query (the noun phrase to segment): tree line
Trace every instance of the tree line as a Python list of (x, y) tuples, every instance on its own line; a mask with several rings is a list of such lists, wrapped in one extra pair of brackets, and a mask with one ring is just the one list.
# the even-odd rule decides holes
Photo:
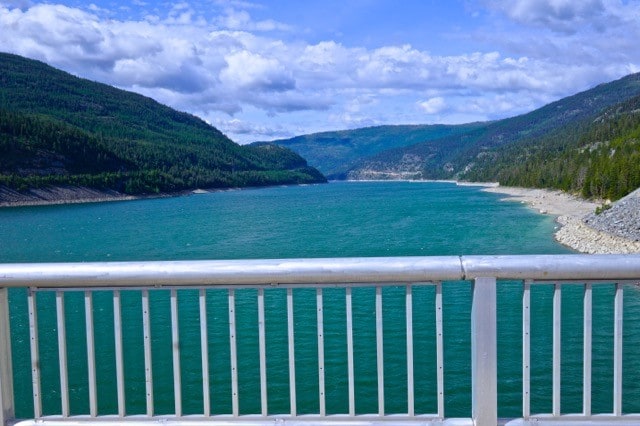
[(634, 97), (607, 110), (595, 120), (575, 123), (541, 139), (529, 139), (495, 151), (489, 151), (480, 156), (474, 166), (461, 177), (471, 180), (496, 180), (505, 185), (547, 188), (553, 188), (579, 194), (588, 198), (617, 200), (640, 187), (640, 97)]
[(76, 185), (115, 190), (131, 194), (177, 191), (201, 187), (219, 188), (296, 183), (325, 182), (323, 174), (308, 166), (304, 159), (288, 149), (268, 144), (241, 146), (233, 142), (218, 130), (195, 116), (174, 110), (147, 97), (75, 77), (40, 62), (0, 52), (0, 184), (19, 190), (49, 185)]

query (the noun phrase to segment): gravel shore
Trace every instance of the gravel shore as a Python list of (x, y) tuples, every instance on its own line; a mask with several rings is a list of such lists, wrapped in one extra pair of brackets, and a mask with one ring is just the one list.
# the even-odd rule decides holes
[[(602, 207), (602, 203), (586, 200), (560, 191), (498, 186), (483, 187), (483, 191), (507, 195), (503, 200), (522, 202), (541, 213), (557, 216), (557, 221), (560, 227), (554, 236), (560, 243), (580, 252), (593, 254), (626, 253), (640, 253), (640, 188), (624, 198), (612, 204), (599, 214), (595, 214), (596, 208)], [(65, 186), (67, 187), (51, 187), (40, 189), (33, 189), (27, 192), (18, 192), (0, 186), (0, 207), (25, 206), (129, 200), (139, 198), (112, 191), (102, 191), (81, 187)]]
[(84, 187), (71, 186), (38, 188), (23, 192), (14, 191), (6, 187), (0, 187), (0, 207), (12, 207), (42, 205), (96, 202), (127, 200), (136, 199), (137, 197), (131, 196), (114, 191), (102, 191)]
[(593, 254), (607, 254), (640, 253), (640, 189), (615, 203), (610, 208), (599, 214), (595, 214), (596, 208), (601, 207), (602, 203), (586, 200), (560, 191), (499, 186), (483, 189), (484, 191), (508, 195), (504, 200), (524, 202), (541, 213), (558, 216), (556, 221), (561, 225), (555, 236), (557, 241), (579, 252)]

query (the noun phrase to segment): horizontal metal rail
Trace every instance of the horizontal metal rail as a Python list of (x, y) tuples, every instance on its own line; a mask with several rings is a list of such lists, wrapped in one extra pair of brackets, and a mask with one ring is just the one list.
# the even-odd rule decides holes
[[(160, 420), (191, 423), (206, 420), (269, 423), (275, 421), (293, 424), (375, 423), (386, 420), (401, 423), (494, 425), (498, 423), (496, 324), (497, 320), (496, 290), (498, 280), (523, 280), (522, 313), (522, 418), (514, 420), (510, 424), (549, 423), (567, 421), (594, 424), (632, 424), (640, 421), (640, 415), (625, 413), (622, 406), (623, 354), (623, 283), (640, 281), (640, 255), (536, 255), (532, 256), (465, 256), (262, 260), (23, 264), (0, 264), (0, 426), (13, 422), (15, 417), (12, 372), (8, 288), (27, 288), (34, 416), (38, 422), (91, 421), (110, 422), (114, 416), (120, 421)], [(442, 294), (442, 281), (472, 281), (470, 366), (472, 409), (467, 419), (446, 419), (444, 410), (446, 370), (444, 357), (443, 310), (448, 305)], [(575, 283), (584, 285), (583, 312), (583, 413), (566, 415), (561, 408), (562, 326), (561, 288)], [(543, 283), (553, 284), (553, 336), (551, 413), (540, 415), (531, 414), (531, 341), (531, 287)], [(598, 283), (614, 284), (613, 318), (613, 413), (594, 413), (591, 406), (592, 289)], [(375, 291), (372, 311), (375, 369), (373, 376), (378, 412), (362, 415), (356, 409), (357, 370), (354, 366), (354, 287), (370, 287)], [(286, 287), (283, 315), (286, 328), (289, 413), (275, 415), (270, 411), (268, 389), (269, 365), (265, 301), (266, 290)], [(424, 285), (433, 288), (433, 327), (435, 353), (436, 409), (434, 413), (420, 413), (416, 411), (415, 378), (416, 369), (414, 331), (426, 325), (414, 323), (414, 312), (425, 307), (415, 305), (414, 287)], [(123, 337), (124, 321), (122, 295), (130, 290), (141, 293), (142, 350), (144, 355), (144, 398), (146, 402), (146, 415), (128, 416), (126, 408)], [(327, 414), (327, 391), (331, 379), (326, 368), (331, 362), (326, 356), (327, 288), (344, 288), (341, 302), (345, 310), (346, 377), (348, 412), (339, 415)], [(296, 288), (315, 289), (315, 311), (314, 316), (318, 413), (313, 415), (301, 414), (296, 382), (309, 376), (298, 368), (297, 351), (299, 347), (293, 294)], [(66, 292), (83, 292), (84, 300), (89, 411), (82, 416), (70, 416), (69, 351), (65, 318), (65, 296)], [(43, 416), (37, 293), (55, 290), (56, 335), (59, 355), (61, 412), (55, 417)], [(98, 409), (99, 384), (96, 367), (94, 290), (108, 290), (112, 294), (117, 410), (105, 416)], [(185, 416), (183, 404), (191, 395), (183, 395), (183, 356), (179, 323), (181, 289), (197, 291), (197, 310), (199, 317), (199, 353), (202, 373), (201, 393), (203, 414)], [(208, 331), (213, 322), (207, 313), (207, 290), (227, 291), (223, 321), (227, 323), (231, 410), (228, 415), (212, 415), (209, 361), (220, 342), (211, 343)], [(254, 373), (259, 391), (259, 411), (251, 415), (241, 415), (239, 367), (240, 362), (239, 343), (243, 333), (237, 289), (257, 288), (255, 313), (257, 334), (256, 358), (260, 368)], [(171, 365), (167, 371), (152, 370), (154, 356), (152, 291), (170, 289), (169, 307), (165, 315), (170, 327)], [(386, 348), (384, 339), (386, 320), (383, 286), (403, 286), (405, 342), (400, 348)], [(388, 409), (390, 395), (385, 386), (385, 360), (397, 349), (406, 354), (406, 413), (397, 414)], [(159, 374), (169, 375), (172, 383), (173, 415), (158, 415), (153, 381)]]
[(189, 261), (121, 262), (105, 262), (34, 264), (0, 264), (0, 287), (59, 287), (72, 288), (149, 286), (222, 285), (306, 284), (311, 285), (333, 283), (367, 283), (469, 280), (481, 277), (493, 277), (497, 279), (523, 279), (556, 281), (565, 280), (634, 280), (640, 277), (640, 255), (523, 255), (519, 256), (469, 256), (305, 259), (269, 260)]

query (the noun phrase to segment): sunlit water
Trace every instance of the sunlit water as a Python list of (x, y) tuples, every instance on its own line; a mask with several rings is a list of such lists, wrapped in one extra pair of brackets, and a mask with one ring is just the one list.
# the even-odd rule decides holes
[[(220, 192), (182, 197), (77, 205), (0, 209), (0, 262), (54, 262), (140, 260), (286, 258), (487, 254), (546, 254), (571, 252), (553, 241), (554, 218), (536, 214), (520, 204), (499, 202), (499, 196), (447, 183), (367, 182)], [(444, 283), (445, 363), (445, 415), (468, 416), (470, 412), (469, 344), (470, 290), (468, 283)], [(498, 290), (499, 416), (518, 416), (521, 411), (521, 283), (501, 283)], [(385, 413), (407, 411), (404, 288), (388, 288), (383, 291), (385, 368)], [(315, 290), (295, 290), (294, 295), (298, 413), (311, 413), (319, 411)], [(416, 413), (436, 412), (434, 288), (429, 286), (414, 288), (414, 340)], [(347, 413), (348, 401), (344, 289), (329, 289), (324, 295), (327, 412)], [(356, 388), (356, 410), (360, 413), (377, 412), (374, 289), (354, 289), (354, 317)], [(269, 413), (289, 412), (289, 388), (285, 290), (270, 290), (266, 292), (267, 357)], [(562, 412), (582, 411), (582, 286), (563, 287)], [(257, 306), (255, 289), (236, 292), (241, 413), (260, 413)], [(551, 411), (551, 287), (541, 286), (533, 288), (532, 321), (532, 411)], [(231, 412), (228, 298), (225, 291), (208, 290), (212, 409), (216, 413)], [(609, 286), (594, 289), (593, 412), (612, 411), (612, 369), (613, 289)], [(180, 293), (180, 330), (184, 413), (202, 413), (202, 403), (197, 290)], [(154, 392), (157, 414), (173, 412), (172, 371), (168, 290), (151, 292)], [(142, 349), (141, 295), (134, 290), (123, 292), (127, 413), (145, 413), (144, 357)], [(99, 412), (116, 413), (112, 292), (104, 291), (94, 296)], [(72, 413), (88, 413), (84, 302), (82, 294), (65, 295)], [(44, 413), (60, 412), (59, 380), (54, 293), (38, 293), (38, 304)], [(18, 414), (29, 417), (32, 407), (26, 292), (14, 291), (11, 295), (12, 339)], [(630, 286), (625, 294), (624, 412), (640, 411), (640, 354), (635, 350), (640, 343), (640, 304), (636, 288)]]

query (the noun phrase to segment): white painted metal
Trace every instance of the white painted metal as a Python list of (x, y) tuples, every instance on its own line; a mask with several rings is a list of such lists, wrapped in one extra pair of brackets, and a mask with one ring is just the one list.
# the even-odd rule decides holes
[(208, 337), (208, 329), (206, 295), (206, 290), (202, 287), (199, 291), (199, 308), (201, 356), (202, 370), (203, 402), (203, 414), (207, 417), (211, 415), (210, 390), (209, 368)]
[(350, 286), (345, 289), (346, 315), (347, 348), (348, 378), (348, 388), (349, 410), (349, 416), (355, 416), (355, 386), (354, 363), (353, 326), (352, 303), (352, 290)]
[(436, 352), (437, 374), (437, 410), (438, 418), (443, 419), (445, 414), (444, 413), (444, 350), (443, 327), (443, 311), (442, 288), (442, 283), (438, 281), (435, 287), (435, 311), (436, 333)]
[(317, 317), (317, 331), (318, 353), (318, 363), (319, 385), (319, 411), (321, 416), (326, 416), (325, 387), (325, 382), (324, 337), (323, 300), (322, 288), (317, 288), (316, 293)]
[(57, 327), (58, 347), (59, 361), (60, 381), (61, 413), (63, 417), (69, 417), (69, 393), (68, 378), (66, 338), (65, 313), (64, 304), (64, 293), (60, 291), (56, 291), (56, 309)]
[(522, 352), (523, 359), (523, 363), (522, 367), (523, 371), (523, 392), (522, 396), (523, 402), (523, 418), (527, 420), (530, 416), (530, 373), (531, 367), (530, 356), (531, 350), (530, 343), (531, 323), (530, 319), (531, 289), (531, 281), (525, 279), (523, 286), (523, 331), (522, 336), (523, 340), (522, 344), (523, 348)]
[(94, 335), (93, 312), (93, 300), (91, 291), (85, 291), (84, 299), (85, 301), (85, 314), (86, 336), (87, 353), (88, 375), (89, 404), (90, 406), (90, 417), (97, 417), (97, 381), (96, 372), (95, 349)]
[(172, 352), (174, 387), (174, 401), (175, 413), (178, 417), (182, 416), (182, 395), (181, 376), (180, 353), (179, 325), (178, 308), (178, 301), (177, 290), (171, 288), (170, 297), (171, 325), (172, 335)]
[(382, 298), (382, 286), (376, 286), (375, 302), (376, 324), (376, 346), (377, 368), (378, 398), (378, 415), (383, 416), (385, 412), (384, 381), (384, 360), (383, 337), (383, 321)]
[(497, 422), (497, 346), (496, 311), (496, 279), (489, 277), (479, 277), (474, 280), (472, 294), (471, 327), (472, 400), (472, 417), (476, 426), (495, 426)]
[(459, 280), (468, 280), (480, 277), (494, 277), (498, 279), (526, 279), (552, 281), (569, 280), (636, 280), (640, 274), (640, 254), (634, 255), (531, 255), (509, 256), (453, 256), (303, 259), (132, 262), (47, 263), (43, 264), (0, 264), (0, 287), (77, 288), (108, 287), (162, 287), (208, 285), (235, 286), (313, 283), (319, 284), (353, 283), (398, 283)]
[(614, 381), (613, 398), (613, 414), (619, 417), (622, 413), (622, 394), (623, 368), (623, 285), (616, 282), (615, 290), (614, 313), (614, 366), (613, 377)]
[(258, 288), (258, 318), (259, 340), (260, 375), (261, 403), (261, 416), (267, 416), (268, 414), (267, 376), (266, 365), (266, 331), (265, 316), (264, 293), (264, 288)]
[(555, 416), (560, 416), (561, 410), (561, 315), (561, 285), (558, 283), (554, 284), (553, 305), (553, 326), (552, 359), (552, 414)]
[(412, 290), (412, 285), (406, 285), (405, 296), (406, 333), (407, 370), (407, 414), (412, 417), (415, 413), (414, 390), (414, 370), (413, 347), (413, 313)]
[(0, 287), (23, 287), (32, 286), (41, 288), (72, 287), (150, 286), (162, 287), (206, 285), (211, 286), (247, 285), (316, 283), (320, 284), (355, 283), (424, 282), (429, 276), (437, 276), (444, 280), (457, 280), (463, 277), (459, 256), (442, 257), (353, 258), (325, 259), (243, 260), (197, 261), (117, 262), (38, 264), (0, 264)]
[(32, 378), (32, 389), (34, 409), (34, 417), (37, 419), (42, 417), (42, 404), (41, 391), (40, 368), (40, 364), (38, 338), (38, 324), (37, 317), (36, 294), (34, 288), (28, 288), (28, 307), (30, 339)]
[(143, 340), (144, 352), (145, 374), (146, 404), (147, 416), (154, 416), (154, 410), (153, 385), (152, 362), (151, 333), (149, 297), (149, 291), (145, 289), (146, 290), (142, 290), (142, 304), (143, 326)]
[(473, 279), (477, 277), (494, 277), (498, 279), (528, 279), (547, 282), (562, 281), (607, 280), (616, 280), (637, 279), (640, 272), (640, 254), (628, 255), (591, 255), (572, 254), (568, 255), (531, 255), (509, 256), (460, 256), (464, 279)]
[(121, 301), (121, 295), (119, 290), (114, 290), (113, 295), (114, 325), (114, 346), (116, 366), (116, 379), (117, 389), (118, 411), (118, 416), (122, 418), (126, 415), (126, 400), (125, 387), (124, 368), (123, 345), (122, 324)]
[(13, 373), (11, 349), (11, 340), (9, 314), (9, 304), (8, 289), (4, 288), (0, 288), (0, 426), (4, 426), (8, 421), (13, 419), (15, 415), (14, 404), (13, 385), (13, 381), (12, 377)]
[(288, 347), (289, 369), (290, 402), (290, 414), (295, 417), (297, 413), (296, 400), (296, 385), (295, 362), (294, 324), (293, 295), (292, 289), (288, 287), (286, 296), (287, 302), (287, 315), (288, 337)]
[[(417, 416), (413, 419), (403, 415), (390, 415), (383, 418), (379, 416), (363, 415), (354, 418), (343, 416), (328, 416), (323, 418), (316, 416), (299, 416), (293, 417), (286, 415), (271, 416), (267, 418), (257, 415), (248, 415), (237, 418), (227, 415), (217, 415), (209, 418), (197, 416), (180, 418), (166, 417), (160, 417), (149, 419), (134, 416), (124, 419), (100, 419), (99, 426), (156, 426), (160, 425), (177, 426), (195, 426), (205, 424), (209, 426), (294, 426), (390, 426), (398, 425), (417, 426), (474, 426), (472, 420), (463, 418), (449, 419), (443, 422), (430, 416)], [(15, 426), (80, 426), (87, 423), (82, 419), (73, 419), (73, 423), (69, 422), (64, 423), (54, 418), (47, 418), (38, 421), (28, 420), (17, 423)], [(589, 426), (603, 426), (607, 423), (589, 423)], [(624, 426), (632, 425), (637, 426), (637, 423), (620, 423)], [(575, 426), (571, 422), (565, 426)]]
[[(172, 426), (190, 426), (206, 424), (213, 426), (229, 426), (233, 425), (244, 426), (337, 426), (387, 426), (396, 425), (419, 426), (475, 426), (471, 418), (453, 418), (443, 421), (427, 416), (418, 416), (414, 418), (398, 415), (390, 415), (384, 418), (368, 416), (360, 416), (356, 419), (340, 416), (322, 418), (313, 416), (306, 417), (272, 416), (265, 419), (261, 416), (248, 416), (238, 419), (228, 416), (222, 415), (210, 418), (194, 417), (178, 419), (161, 417), (163, 418), (147, 419), (134, 417), (120, 420), (100, 419), (100, 426), (149, 426), (161, 424), (166, 424)], [(638, 426), (638, 417), (618, 417), (608, 416), (594, 417), (587, 421), (571, 416), (554, 419), (539, 418), (534, 421), (524, 421), (520, 419), (510, 421), (502, 420), (497, 424), (508, 426), (605, 426), (617, 425), (622, 426)], [(56, 419), (48, 418), (40, 421), (28, 420), (20, 422), (15, 426), (61, 426), (65, 424)], [(87, 424), (79, 418), (74, 425)]]
[(235, 290), (230, 289), (228, 295), (228, 307), (229, 321), (230, 343), (231, 382), (232, 390), (232, 412), (234, 417), (239, 416), (239, 401), (238, 378), (237, 344), (236, 335), (237, 331), (236, 326), (235, 301)]
[[(523, 303), (523, 416), (532, 422), (563, 421), (565, 425), (575, 421), (605, 422), (612, 419), (619, 423), (639, 421), (640, 415), (622, 416), (622, 325), (623, 313), (622, 284), (616, 285), (614, 340), (614, 414), (589, 416), (591, 409), (591, 284), (585, 285), (584, 350), (584, 411), (582, 415), (560, 416), (561, 308), (560, 281), (617, 282), (640, 278), (640, 255), (604, 255), (600, 256), (569, 255), (565, 256), (489, 256), (414, 258), (308, 259), (241, 261), (151, 262), (64, 264), (26, 264), (0, 265), (0, 320), (8, 323), (7, 287), (29, 287), (28, 298), (34, 404), (34, 417), (41, 419), (42, 415), (35, 289), (86, 290), (90, 304), (92, 288), (142, 288), (147, 419), (165, 418), (154, 417), (149, 292), (150, 287), (167, 287), (172, 289), (172, 337), (177, 328), (177, 287), (200, 287), (201, 337), (203, 373), (204, 418), (245, 420), (253, 417), (239, 416), (236, 348), (232, 340), (232, 372), (233, 416), (210, 416), (210, 404), (205, 286), (218, 286), (229, 290), (230, 330), (232, 339), (236, 338), (234, 288), (258, 287), (260, 350), (262, 421), (294, 424), (311, 420), (319, 423), (351, 420), (365, 423), (398, 419), (402, 422), (422, 422), (426, 424), (459, 424), (452, 419), (444, 420), (444, 370), (442, 328), (442, 295), (441, 280), (473, 279), (472, 333), (472, 418), (476, 425), (497, 424), (495, 299), (496, 279), (527, 278)], [(438, 399), (438, 417), (414, 416), (413, 381), (413, 342), (410, 337), (414, 328), (411, 286), (406, 289), (408, 414), (401, 417), (384, 413), (384, 398), (382, 286), (436, 281), (436, 328)], [(530, 416), (529, 385), (530, 355), (530, 286), (537, 282), (554, 282), (553, 414)], [(293, 299), (292, 286), (317, 288), (320, 414), (308, 417), (296, 415), (296, 389)], [(322, 286), (346, 286), (349, 416), (327, 416), (324, 372), (324, 322)], [(376, 344), (379, 409), (378, 416), (355, 416), (355, 386), (352, 295), (352, 286), (368, 285), (376, 288)], [(291, 412), (283, 416), (268, 416), (266, 392), (266, 344), (264, 340), (264, 289), (268, 287), (287, 287), (287, 315)], [(122, 368), (122, 329), (119, 291), (114, 292), (114, 326), (116, 338), (116, 365), (118, 380), (118, 416), (124, 421), (124, 374)], [(10, 379), (11, 363), (4, 344), (0, 347), (0, 396), (3, 408), (0, 426), (13, 417), (13, 398)], [(93, 341), (92, 309), (87, 309), (87, 345)], [(8, 326), (0, 323), (0, 343), (9, 342)], [(176, 415), (181, 415), (181, 407), (176, 403)], [(468, 424), (471, 419), (460, 419), (461, 424)], [(58, 321), (65, 316), (58, 311)], [(95, 404), (95, 393), (89, 399)]]
[(583, 413), (586, 417), (591, 415), (592, 371), (592, 284), (586, 283), (584, 287), (583, 306)]

